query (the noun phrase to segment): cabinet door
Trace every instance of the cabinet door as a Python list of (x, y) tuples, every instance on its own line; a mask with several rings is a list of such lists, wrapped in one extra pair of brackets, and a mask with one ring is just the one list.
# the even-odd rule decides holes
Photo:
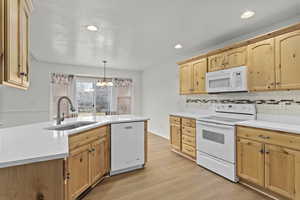
[(225, 65), (225, 57), (223, 53), (221, 54), (219, 54), (208, 57), (208, 71), (211, 72), (220, 70), (224, 69)]
[(27, 0), (21, 0), (21, 5), (19, 12), (19, 18), (20, 24), (19, 22), (20, 38), (20, 53), (19, 57), (20, 71), (20, 76), (22, 79), (22, 86), (24, 87), (28, 87), (29, 83), (29, 18), (30, 12), (27, 6), (26, 1)]
[(246, 66), (247, 64), (247, 47), (243, 47), (235, 49), (225, 52), (225, 68), (229, 68), (242, 66)]
[(180, 93), (183, 94), (188, 94), (192, 93), (193, 89), (193, 69), (191, 65), (192, 64), (187, 64), (180, 66)]
[(1, 84), (4, 78), (4, 68), (3, 70), (4, 66), (4, 0), (0, 0), (0, 84)]
[(295, 195), (295, 175), (296, 159), (297, 153), (289, 149), (273, 145), (265, 145), (265, 187), (270, 190), (286, 197), (293, 199)]
[(237, 162), (238, 176), (246, 180), (261, 186), (264, 186), (264, 145), (261, 143), (253, 141), (240, 138), (238, 138), (237, 145)]
[(248, 46), (248, 77), (249, 89), (252, 91), (257, 91), (261, 90), (274, 89), (275, 87), (275, 56), (274, 39), (272, 38), (267, 40), (252, 44)]
[(70, 153), (70, 155), (68, 158), (68, 172), (69, 176), (68, 185), (69, 199), (72, 200), (74, 199), (90, 186), (90, 168), (89, 159), (90, 149), (90, 145), (86, 145), (76, 149)]
[(207, 69), (207, 60), (206, 58), (195, 62), (194, 64), (193, 62), (193, 83), (194, 93), (205, 93), (206, 89), (205, 84)]
[(179, 151), (181, 150), (181, 130), (180, 126), (172, 124), (170, 125), (171, 139), (171, 144), (172, 148), (173, 148)]
[(109, 156), (108, 141), (107, 137), (102, 137), (102, 138), (96, 141), (92, 144), (91, 161), (91, 183), (95, 183), (96, 182), (105, 175), (108, 171), (108, 165), (109, 167), (108, 161), (109, 163), (108, 156)]
[(20, 25), (19, 27), (20, 22), (19, 11), (21, 8), (22, 0), (10, 0), (6, 2), (6, 40), (5, 46), (6, 52), (5, 57), (6, 55), (5, 62), (5, 81), (13, 85), (17, 85), (21, 86), (22, 84), (22, 78), (20, 75), (21, 70), (20, 59)]
[(276, 37), (276, 84), (279, 89), (300, 89), (300, 81), (299, 77), (300, 71), (300, 35), (300, 30), (293, 32), (289, 33)]

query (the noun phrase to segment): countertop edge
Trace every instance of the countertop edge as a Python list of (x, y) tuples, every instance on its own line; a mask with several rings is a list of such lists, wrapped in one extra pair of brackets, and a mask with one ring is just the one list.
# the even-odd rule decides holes
[(10, 161), (3, 163), (0, 164), (0, 169), (3, 168), (13, 167), (23, 165), (35, 163), (46, 161), (54, 160), (59, 159), (63, 159), (67, 157), (68, 157), (69, 153), (62, 153), (60, 154), (52, 155), (39, 157), (35, 158), (23, 159), (25, 160)]

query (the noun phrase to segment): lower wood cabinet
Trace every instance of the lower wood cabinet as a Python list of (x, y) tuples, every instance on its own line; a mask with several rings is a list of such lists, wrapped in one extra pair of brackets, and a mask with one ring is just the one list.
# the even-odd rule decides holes
[[(238, 176), (244, 180), (265, 189), (266, 191), (289, 199), (298, 200), (300, 199), (300, 145), (297, 144), (297, 141), (292, 138), (299, 137), (288, 133), (281, 133), (274, 131), (270, 131), (258, 129), (241, 127), (238, 127), (237, 132), (238, 139), (237, 140), (237, 162)], [(288, 145), (280, 146), (276, 144), (276, 140), (282, 140), (277, 134), (281, 134), (285, 137), (290, 137), (293, 139), (290, 142), (295, 144), (291, 147)], [(265, 134), (260, 134), (259, 137), (249, 134), (254, 131), (260, 133), (267, 133)], [(248, 135), (251, 139), (243, 138)], [(257, 141), (259, 140), (265, 140), (263, 141)], [(255, 139), (260, 138), (262, 139)]]
[(54, 160), (34, 163), (23, 165), (5, 168), (0, 168), (0, 200), (64, 200), (64, 189), (63, 163), (63, 159), (57, 159), (59, 160)]
[(264, 186), (264, 151), (264, 147), (262, 143), (257, 142), (240, 138), (237, 141), (237, 160), (238, 160), (237, 164), (238, 176), (250, 181), (260, 186)]
[(197, 158), (196, 157), (196, 138), (195, 134), (196, 130), (195, 129), (196, 125), (196, 121), (194, 119), (178, 117), (179, 116), (170, 116), (170, 138), (171, 148), (193, 159)]
[[(75, 199), (83, 192), (98, 181), (105, 175), (109, 172), (109, 140), (108, 133), (109, 127), (105, 126), (85, 132), (81, 133), (72, 137), (75, 137), (69, 140), (72, 142), (68, 145), (73, 148), (70, 152), (70, 154), (66, 162), (66, 167), (67, 187), (65, 187), (67, 191), (66, 199), (71, 200)], [(77, 144), (81, 144), (83, 145), (78, 147), (73, 143)]]
[(91, 168), (91, 183), (95, 183), (96, 182), (102, 177), (109, 172), (109, 156), (108, 141), (106, 137), (104, 137), (99, 140), (95, 141), (91, 146), (92, 147), (92, 151), (90, 155), (91, 156), (90, 160)]

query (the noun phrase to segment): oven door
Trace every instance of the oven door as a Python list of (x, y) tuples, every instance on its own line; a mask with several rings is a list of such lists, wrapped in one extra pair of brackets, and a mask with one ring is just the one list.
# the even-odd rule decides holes
[(201, 152), (203, 152), (211, 156), (233, 163), (235, 163), (235, 127), (233, 126), (227, 125), (223, 125), (211, 122), (207, 122), (197, 121), (197, 150)]

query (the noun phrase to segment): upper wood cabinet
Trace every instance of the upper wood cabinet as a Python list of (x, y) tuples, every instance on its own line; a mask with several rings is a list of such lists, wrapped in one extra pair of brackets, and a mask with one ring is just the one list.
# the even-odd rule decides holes
[(183, 94), (190, 94), (205, 93), (205, 80), (207, 69), (207, 59), (205, 58), (180, 66), (180, 93)]
[(4, 52), (4, 63), (1, 70), (1, 83), (4, 84), (15, 87), (25, 89), (29, 86), (29, 28), (30, 14), (32, 10), (32, 4), (31, 0), (10, 0), (8, 1), (4, 1), (5, 26), (3, 31), (5, 40), (3, 52)]
[(243, 178), (256, 184), (260, 186), (264, 186), (264, 153), (263, 155), (264, 148), (263, 144), (258, 142), (253, 141), (239, 138), (237, 141), (237, 164), (238, 176)]
[(274, 40), (273, 38), (252, 44), (248, 46), (248, 80), (249, 90), (252, 91), (259, 91), (263, 90), (274, 89), (275, 87), (275, 45)]
[(207, 59), (202, 59), (193, 63), (192, 62), (193, 70), (193, 92), (196, 93), (205, 93), (206, 89), (206, 85), (205, 85), (206, 80), (207, 66)]
[(246, 66), (247, 64), (247, 47), (240, 47), (242, 48), (238, 48), (223, 52), (223, 53), (218, 54), (208, 57), (208, 71), (211, 72), (234, 67), (242, 66)]
[(238, 48), (231, 50), (230, 50), (224, 53), (225, 54), (225, 58), (224, 67), (225, 69), (234, 67), (245, 66), (247, 65), (247, 47), (240, 47), (242, 48)]
[(188, 94), (192, 92), (193, 88), (193, 81), (192, 77), (193, 73), (193, 69), (190, 63), (180, 66), (180, 93), (183, 94)]
[(276, 82), (277, 88), (282, 89), (300, 89), (300, 80), (299, 76), (300, 72), (300, 30), (282, 35), (275, 38), (276, 42)]
[(225, 54), (223, 53), (219, 53), (221, 54), (218, 54), (208, 57), (208, 71), (211, 72), (221, 70), (225, 68)]

